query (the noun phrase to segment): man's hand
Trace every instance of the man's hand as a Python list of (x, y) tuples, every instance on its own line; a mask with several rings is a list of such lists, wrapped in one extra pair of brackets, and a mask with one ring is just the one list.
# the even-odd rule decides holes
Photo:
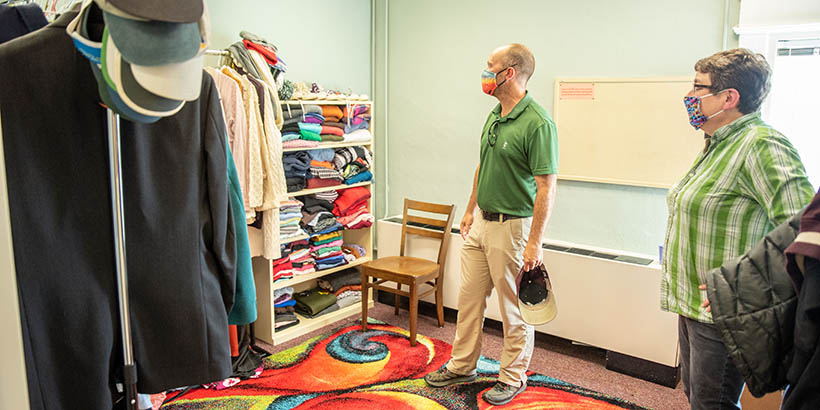
[(528, 241), (524, 251), (523, 260), (524, 258), (523, 267), (524, 271), (529, 271), (533, 269), (541, 263), (542, 259), (542, 253), (539, 245)]
[(468, 234), (473, 223), (474, 217), (473, 213), (469, 212), (465, 212), (465, 213), (460, 223), (460, 232), (462, 239), (466, 240)]
[[(701, 306), (703, 309), (704, 307), (706, 312), (711, 312), (711, 309), (710, 302), (706, 296)], [(700, 290), (705, 290), (707, 289), (707, 285), (702, 283), (699, 287)]]

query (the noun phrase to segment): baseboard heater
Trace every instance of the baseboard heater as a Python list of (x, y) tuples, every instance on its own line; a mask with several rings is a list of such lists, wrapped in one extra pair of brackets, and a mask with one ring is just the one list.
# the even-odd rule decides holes
[[(648, 256), (555, 241), (551, 241), (543, 246), (543, 258), (550, 274), (558, 305), (558, 315), (551, 323), (536, 327), (536, 331), (601, 348), (620, 355), (613, 357), (613, 369), (642, 378), (639, 371), (630, 372), (629, 358), (634, 358), (638, 367), (651, 368), (653, 373), (666, 369), (661, 379), (642, 377), (666, 385), (677, 382), (677, 375), (672, 382), (670, 376), (678, 366), (677, 316), (659, 309), (659, 294), (661, 274), (660, 266)], [(458, 291), (460, 284), (460, 253), (463, 241), (456, 228), (449, 237), (450, 244), (444, 271), (444, 303), (447, 308), (457, 309)], [(398, 255), (401, 232), (401, 217), (394, 217), (377, 221), (377, 242), (380, 257)], [(419, 236), (409, 236), (406, 245), (406, 255), (434, 259), (438, 249), (438, 240)], [(495, 292), (492, 293), (485, 316), (494, 320), (500, 320)], [(422, 299), (434, 303), (432, 296)], [(420, 226), (429, 229), (437, 229), (430, 226)]]

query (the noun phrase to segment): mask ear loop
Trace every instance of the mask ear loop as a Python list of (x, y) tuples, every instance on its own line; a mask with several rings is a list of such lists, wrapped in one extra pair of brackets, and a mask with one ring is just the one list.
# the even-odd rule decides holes
[(286, 106), (288, 113), (289, 118), (293, 118), (293, 116), (291, 110), (291, 106), (290, 104), (286, 104)]
[(349, 100), (347, 100), (346, 103), (346, 112), (347, 116), (346, 120), (348, 128), (351, 126), (351, 116), (352, 114), (351, 105)]
[(304, 122), (306, 118), (305, 113), (305, 109), (304, 104), (302, 100), (299, 100), (301, 111), (302, 109), (302, 121)]

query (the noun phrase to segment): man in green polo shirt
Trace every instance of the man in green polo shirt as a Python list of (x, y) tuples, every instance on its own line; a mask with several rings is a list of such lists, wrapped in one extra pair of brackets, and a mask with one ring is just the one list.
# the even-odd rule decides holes
[(509, 44), (493, 51), (482, 76), (482, 88), (484, 92), (498, 99), (499, 103), (489, 115), (484, 125), (481, 138), (480, 161), (475, 173), (473, 189), (460, 226), (465, 243), (462, 249), (462, 275), (459, 293), (457, 330), (450, 362), (443, 368), (424, 377), (429, 386), (439, 387), (474, 380), (481, 342), (481, 332), (487, 300), (494, 287), (498, 294), (498, 302), (504, 327), (504, 344), (498, 381), (492, 389), (484, 393), (483, 399), (493, 405), (503, 405), (526, 389), (526, 374), (533, 349), (534, 329), (522, 320), (517, 302), (515, 279), (520, 269), (530, 270), (542, 261), (541, 239), (554, 201), (558, 160), (558, 145), (555, 125), (549, 115), (528, 93), (526, 87), (535, 67), (535, 61), (530, 49), (520, 44)]

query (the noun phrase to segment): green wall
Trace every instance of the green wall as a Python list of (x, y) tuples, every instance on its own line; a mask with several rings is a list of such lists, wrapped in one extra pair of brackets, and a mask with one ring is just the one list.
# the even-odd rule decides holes
[[(467, 202), (478, 157), (480, 131), (487, 114), (497, 101), (481, 93), (479, 76), (493, 48), (511, 42), (522, 42), (531, 48), (536, 58), (536, 69), (528, 90), (549, 112), (553, 112), (553, 82), (556, 77), (636, 77), (693, 75), (694, 61), (727, 47), (736, 46), (736, 37), (729, 31), (737, 22), (739, 0), (692, 0), (683, 2), (651, 0), (495, 1), (376, 1), (376, 19), (386, 21), (386, 28), (376, 29), (376, 97), (388, 99), (387, 111), (377, 115), (389, 138), (387, 214), (400, 214), (404, 197), (457, 204), (459, 219)], [(655, 255), (663, 239), (666, 221), (665, 190), (579, 182), (560, 181), (553, 215), (546, 232), (546, 238)], [(687, 117), (681, 101), (681, 122)], [(658, 129), (658, 137), (663, 138), (663, 129)], [(639, 117), (624, 121), (642, 121)]]
[[(317, 82), (326, 88), (347, 92), (349, 88), (356, 93), (371, 94), (371, 28), (370, 0), (305, 0), (293, 1), (243, 0), (228, 1), (222, 0), (206, 0), (211, 18), (212, 32), (211, 48), (224, 48), (239, 40), (239, 31), (246, 30), (261, 36), (276, 45), (289, 68), (286, 78), (294, 81)], [(206, 61), (214, 65), (216, 60), (212, 58)]]

